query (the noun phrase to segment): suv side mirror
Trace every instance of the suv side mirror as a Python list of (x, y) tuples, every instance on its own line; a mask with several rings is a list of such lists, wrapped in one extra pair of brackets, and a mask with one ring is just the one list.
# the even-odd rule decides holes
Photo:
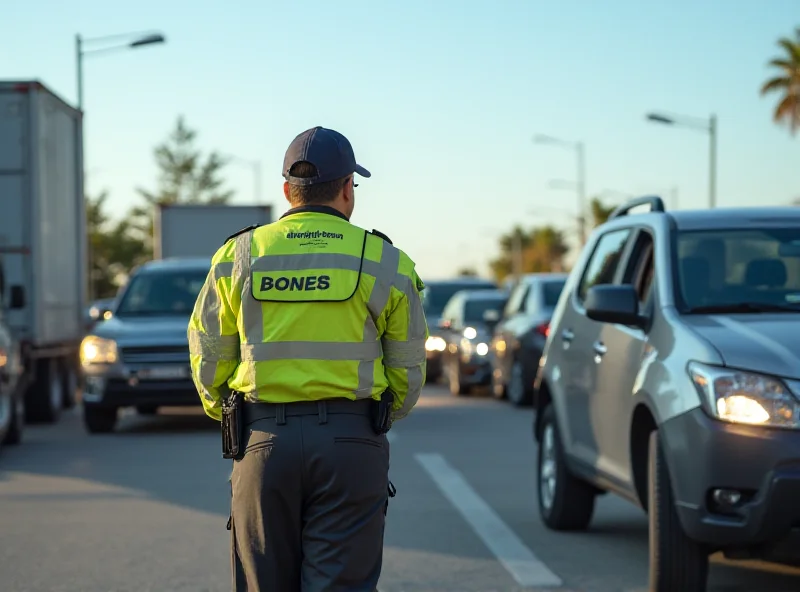
[(25, 299), (25, 291), (23, 286), (15, 285), (10, 287), (10, 292), (9, 309), (19, 309), (24, 308), (26, 304)]
[(635, 288), (631, 285), (609, 285), (597, 285), (589, 289), (585, 302), (586, 313), (589, 318), (600, 322), (642, 327), (644, 320), (639, 313), (639, 306), (638, 295)]

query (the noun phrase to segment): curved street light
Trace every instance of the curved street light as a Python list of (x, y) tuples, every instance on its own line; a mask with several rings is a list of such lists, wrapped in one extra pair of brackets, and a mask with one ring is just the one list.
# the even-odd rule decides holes
[(578, 227), (580, 244), (585, 246), (586, 240), (585, 213), (586, 201), (586, 179), (585, 156), (585, 144), (581, 141), (576, 142), (565, 140), (544, 134), (535, 134), (532, 139), (534, 143), (566, 147), (575, 150), (577, 162), (577, 181), (575, 185), (578, 201)]
[[(156, 32), (145, 32), (141, 33), (129, 33), (85, 39), (78, 33), (75, 37), (76, 71), (77, 85), (77, 108), (83, 115), (83, 60), (86, 55), (91, 55), (114, 52), (127, 49), (132, 49), (155, 44), (165, 43), (166, 39), (163, 34)], [(87, 265), (88, 287), (87, 294), (90, 301), (94, 299), (93, 257), (91, 245), (87, 249)], [(86, 48), (85, 45), (110, 43), (112, 44), (95, 48)], [(79, 125), (83, 125), (82, 117)]]
[(709, 208), (716, 208), (717, 165), (717, 117), (714, 113), (707, 119), (703, 119), (685, 116), (676, 116), (657, 113), (653, 112), (646, 115), (646, 119), (651, 122), (667, 125), (672, 125), (705, 132), (709, 134)]

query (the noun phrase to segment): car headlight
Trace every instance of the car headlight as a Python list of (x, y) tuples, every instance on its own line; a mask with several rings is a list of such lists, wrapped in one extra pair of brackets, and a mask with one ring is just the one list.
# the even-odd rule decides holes
[(714, 417), (727, 422), (785, 428), (800, 428), (800, 401), (781, 380), (765, 375), (691, 362), (688, 370), (695, 386), (707, 404), (708, 409)]
[(114, 341), (90, 335), (84, 338), (81, 344), (80, 351), (80, 357), (82, 365), (99, 364), (112, 364), (116, 362), (118, 357), (117, 346)]
[(476, 354), (480, 356), (484, 356), (488, 354), (489, 350), (489, 348), (488, 344), (484, 343), (478, 343), (475, 348), (475, 350)]
[(467, 339), (474, 339), (477, 335), (477, 331), (475, 328), (471, 327), (466, 327), (463, 332), (463, 336)]
[(446, 343), (444, 339), (438, 336), (431, 336), (426, 340), (425, 347), (427, 351), (444, 351), (446, 347)]

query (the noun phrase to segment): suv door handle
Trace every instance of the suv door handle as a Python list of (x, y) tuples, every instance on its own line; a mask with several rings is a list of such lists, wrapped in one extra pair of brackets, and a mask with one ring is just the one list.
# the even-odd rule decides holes
[(575, 337), (574, 332), (569, 329), (564, 329), (561, 334), (562, 339), (567, 342), (571, 342), (574, 338)]
[(600, 341), (596, 341), (593, 345), (594, 352), (599, 356), (603, 356), (607, 351), (607, 347), (601, 342)]

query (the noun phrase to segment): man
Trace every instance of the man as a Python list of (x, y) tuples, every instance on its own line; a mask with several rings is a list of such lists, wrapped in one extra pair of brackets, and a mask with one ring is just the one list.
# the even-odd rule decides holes
[(284, 193), (292, 208), (273, 224), (245, 229), (232, 237), (214, 254), (210, 273), (196, 303), (188, 329), (193, 377), (207, 415), (220, 421), (224, 402), (231, 391), (243, 393), (244, 457), (233, 461), (231, 528), (233, 590), (253, 592), (333, 591), (376, 591), (382, 563), (384, 521), (389, 492), (389, 446), (384, 433), (374, 426), (382, 394), (387, 393), (385, 414), (395, 420), (405, 417), (416, 404), (425, 379), (425, 343), (428, 333), (419, 293), (424, 288), (411, 259), (377, 231), (368, 232), (348, 222), (354, 208), (354, 173), (367, 178), (371, 174), (357, 163), (349, 140), (334, 130), (316, 127), (297, 136), (287, 150), (283, 166)]

